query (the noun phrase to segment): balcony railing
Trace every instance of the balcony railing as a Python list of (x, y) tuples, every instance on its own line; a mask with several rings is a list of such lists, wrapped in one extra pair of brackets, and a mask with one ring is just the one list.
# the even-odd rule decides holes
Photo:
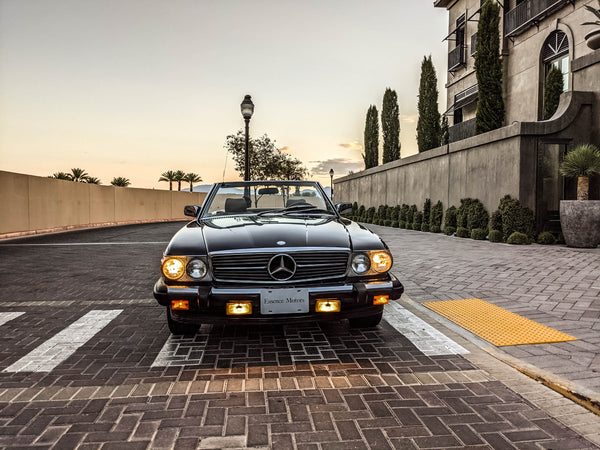
[(477, 33), (474, 33), (471, 37), (471, 48), (470, 52), (471, 56), (474, 56), (476, 53), (476, 47), (477, 37)]
[(449, 52), (448, 57), (448, 71), (451, 72), (455, 71), (465, 64), (465, 52), (466, 46), (462, 44), (458, 44), (456, 48)]
[(476, 119), (475, 118), (468, 120), (449, 127), (449, 141), (450, 143), (462, 140), (476, 135)]
[(504, 15), (504, 28), (506, 37), (515, 36), (523, 32), (552, 12), (569, 2), (571, 0), (526, 0)]

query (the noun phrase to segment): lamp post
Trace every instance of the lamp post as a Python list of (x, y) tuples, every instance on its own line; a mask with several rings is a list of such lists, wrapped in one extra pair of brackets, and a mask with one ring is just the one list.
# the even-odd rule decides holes
[(245, 164), (244, 181), (250, 181), (249, 151), (249, 122), (253, 114), (254, 109), (254, 105), (251, 99), (251, 95), (246, 95), (240, 106), (241, 106), (241, 112), (245, 122)]
[(334, 170), (331, 168), (329, 172), (330, 178), (330, 195), (332, 202), (333, 200), (333, 182)]

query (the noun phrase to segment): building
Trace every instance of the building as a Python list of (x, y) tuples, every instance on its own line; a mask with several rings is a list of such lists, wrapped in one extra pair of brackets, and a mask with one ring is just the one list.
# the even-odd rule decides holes
[[(576, 180), (564, 179), (558, 172), (559, 163), (566, 151), (578, 144), (589, 143), (600, 145), (600, 49), (589, 48), (586, 35), (596, 27), (581, 24), (597, 20), (583, 5), (598, 8), (597, 0), (501, 0), (500, 44), (503, 67), (503, 86), (506, 115), (503, 128), (475, 136), (475, 117), (477, 109), (478, 88), (474, 66), (475, 43), (483, 0), (435, 0), (434, 6), (448, 10), (448, 31), (439, 37), (448, 44), (448, 68), (446, 88), (447, 104), (444, 110), (450, 124), (448, 145), (341, 178), (336, 181), (336, 192), (340, 201), (355, 201), (366, 206), (389, 205), (404, 203), (422, 205), (425, 198), (442, 201), (445, 206), (458, 205), (461, 197), (479, 198), (490, 212), (497, 208), (499, 199), (508, 193), (535, 211), (538, 231), (559, 229), (559, 200), (576, 198)], [(552, 64), (563, 72), (564, 91), (557, 112), (548, 120), (542, 120), (545, 77)], [(600, 177), (591, 180), (590, 199), (600, 199)]]

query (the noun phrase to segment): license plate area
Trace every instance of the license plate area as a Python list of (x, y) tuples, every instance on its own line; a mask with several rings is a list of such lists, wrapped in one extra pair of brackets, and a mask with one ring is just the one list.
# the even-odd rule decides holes
[(274, 314), (300, 314), (309, 312), (309, 294), (307, 289), (290, 288), (288, 289), (262, 289), (260, 302), (261, 314), (265, 315)]

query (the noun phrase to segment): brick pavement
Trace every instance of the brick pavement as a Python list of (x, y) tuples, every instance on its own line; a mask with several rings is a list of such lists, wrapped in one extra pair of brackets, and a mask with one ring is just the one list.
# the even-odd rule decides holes
[[(191, 342), (181, 338), (173, 355), (178, 364), (153, 364), (169, 339), (163, 312), (148, 295), (155, 280), (161, 245), (181, 224), (161, 224), (86, 231), (21, 240), (21, 244), (110, 243), (104, 246), (65, 245), (61, 246), (0, 244), (0, 282), (7, 288), (0, 292), (0, 312), (23, 312), (0, 326), (0, 448), (298, 448), (302, 449), (375, 448), (600, 448), (600, 418), (502, 363), (454, 331), (434, 321), (408, 300), (401, 302), (405, 308), (436, 327), (471, 353), (426, 356), (407, 336), (385, 322), (373, 330), (352, 330), (346, 324), (246, 327), (203, 326)], [(123, 310), (58, 366), (47, 372), (5, 372), (6, 368), (93, 310)], [(396, 270), (410, 289), (419, 285), (400, 270)], [(395, 251), (396, 268), (404, 267), (402, 252)], [(109, 286), (114, 279), (124, 288)]]

